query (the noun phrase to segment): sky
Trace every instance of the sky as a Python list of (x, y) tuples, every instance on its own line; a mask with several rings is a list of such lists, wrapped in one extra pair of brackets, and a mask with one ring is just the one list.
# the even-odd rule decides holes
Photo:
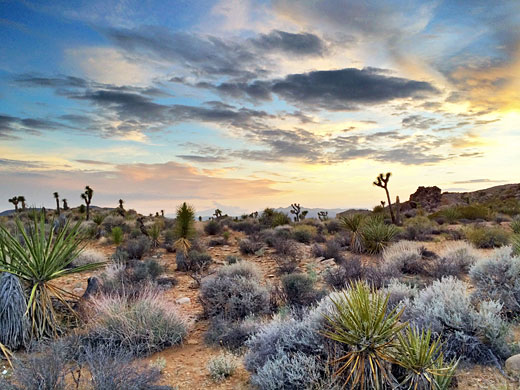
[(55, 190), (74, 207), (82, 202), (80, 195), (86, 184), (94, 189), (93, 205), (116, 207), (122, 197), (127, 207), (146, 213), (162, 210), (169, 214), (184, 200), (201, 210), (219, 209), (234, 215), (297, 202), (306, 207), (329, 208), (373, 207), (386, 198), (382, 189), (371, 184), (380, 172), (391, 172), (390, 193), (406, 201), (418, 186), (438, 185), (443, 191), (468, 191), (519, 181), (520, 147), (520, 1), (473, 0), (319, 0), (196, 0), (158, 1), (154, 0), (24, 1), (0, 0), (0, 209), (12, 208), (7, 199), (23, 194), (29, 205), (53, 207)]

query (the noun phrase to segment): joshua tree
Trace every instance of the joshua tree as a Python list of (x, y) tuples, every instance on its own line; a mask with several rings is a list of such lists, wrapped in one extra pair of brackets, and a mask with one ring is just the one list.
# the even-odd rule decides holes
[(67, 210), (69, 209), (67, 201), (68, 200), (64, 198), (63, 200), (62, 198), (63, 208), (62, 206), (63, 210)]
[(123, 210), (124, 210), (124, 206), (122, 205), (124, 205), (124, 201), (123, 199), (119, 199), (119, 208)]
[(301, 212), (300, 219), (300, 220), (304, 220), (305, 219), (307, 214), (308, 214), (308, 210), (304, 210)]
[(387, 172), (385, 176), (382, 172), (379, 175), (373, 183), (376, 186), (380, 187), (384, 189), (386, 193), (388, 204), (392, 222), (394, 224), (396, 224), (396, 222), (393, 210), (389, 192), (388, 189), (388, 183), (391, 176), (391, 172)]
[(193, 207), (184, 202), (182, 205), (177, 208), (176, 214), (175, 229), (174, 231), (177, 238), (174, 244), (176, 250), (177, 264), (183, 263), (191, 246), (190, 239), (195, 235), (194, 222), (195, 211)]
[(60, 215), (60, 209), (59, 196), (58, 192), (54, 192), (53, 194), (56, 201), (56, 206), (57, 214)]
[(161, 212), (161, 217), (165, 218), (164, 217), (164, 210), (159, 211)]
[(26, 208), (26, 200), (24, 196), (18, 196), (18, 200), (21, 204), (22, 206), (22, 210), (25, 210)]
[(124, 216), (125, 215), (125, 211), (124, 206), (123, 207), (124, 201), (121, 199), (119, 199), (119, 205), (117, 209), (117, 211), (120, 216)]
[(85, 188), (85, 189), (84, 193), (81, 194), (81, 198), (85, 201), (86, 207), (86, 220), (89, 220), (90, 212), (90, 206), (93, 194), (94, 191), (87, 185)]
[(216, 209), (213, 215), (218, 219), (220, 219), (222, 216), (222, 211), (220, 209)]
[(9, 199), (8, 201), (13, 204), (15, 208), (15, 212), (19, 211), (18, 210), (18, 204), (19, 202), (18, 197), (15, 196), (15, 197)]
[(328, 220), (328, 211), (321, 211), (317, 213), (318, 217), (320, 221), (324, 221)]
[(202, 216), (199, 216), (198, 218), (199, 222), (202, 222)]
[(294, 217), (294, 221), (297, 222), (301, 221), (300, 220), (301, 208), (300, 204), (293, 203), (292, 205), (291, 203), (292, 210), (290, 210), (290, 213), (295, 215)]

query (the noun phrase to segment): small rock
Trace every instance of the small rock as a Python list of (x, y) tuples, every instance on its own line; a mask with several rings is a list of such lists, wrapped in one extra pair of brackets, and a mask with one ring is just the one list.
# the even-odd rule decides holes
[(520, 375), (520, 354), (518, 354), (510, 357), (506, 360), (505, 364), (506, 372), (507, 370), (510, 374), (519, 375)]
[(200, 343), (196, 340), (188, 340), (187, 343), (189, 345), (197, 345)]
[(276, 276), (274, 274), (270, 274), (266, 276), (269, 278), (273, 278)]
[(73, 291), (74, 294), (80, 296), (83, 294), (84, 290), (81, 288), (75, 288)]
[(191, 299), (188, 297), (183, 297), (176, 300), (177, 305), (178, 304), (186, 304), (191, 302)]

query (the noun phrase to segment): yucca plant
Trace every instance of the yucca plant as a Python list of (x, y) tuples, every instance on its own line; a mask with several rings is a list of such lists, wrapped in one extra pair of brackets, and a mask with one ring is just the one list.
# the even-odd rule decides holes
[(515, 255), (520, 256), (520, 234), (514, 234), (511, 239), (512, 243), (513, 252)]
[(382, 252), (395, 237), (399, 231), (395, 225), (386, 225), (383, 220), (379, 218), (370, 218), (362, 225), (361, 232), (363, 242), (366, 252), (373, 254), (377, 254)]
[(364, 248), (361, 229), (365, 218), (362, 214), (352, 214), (340, 218), (340, 222), (343, 228), (351, 233), (350, 250), (354, 253), (362, 253), (364, 250)]
[(416, 328), (408, 327), (405, 332), (398, 334), (398, 342), (396, 346), (396, 358), (399, 365), (405, 369), (404, 377), (401, 382), (401, 388), (411, 390), (447, 390), (451, 383), (458, 361), (445, 362), (442, 350), (442, 344), (439, 338), (433, 340), (430, 330), (422, 330), (420, 331)]
[(339, 343), (346, 344), (348, 352), (331, 363), (338, 366), (335, 375), (343, 377), (344, 385), (354, 389), (368, 390), (373, 389), (383, 389), (386, 385), (393, 386), (397, 383), (391, 372), (391, 364), (396, 363), (393, 353), (397, 335), (406, 325), (399, 322), (403, 310), (388, 310), (388, 297), (370, 287), (364, 281), (351, 284), (348, 290), (340, 292), (338, 298), (331, 298), (333, 305), (332, 312), (324, 315), (328, 326), (323, 335)]
[(20, 220), (15, 221), (22, 239), (22, 244), (4, 226), (0, 226), (0, 272), (7, 272), (16, 276), (20, 279), (24, 286), (27, 298), (27, 310), (31, 323), (31, 337), (38, 338), (49, 336), (55, 336), (60, 332), (59, 320), (53, 305), (53, 299), (60, 301), (74, 314), (74, 311), (66, 298), (76, 299), (76, 296), (61, 288), (54, 283), (56, 279), (68, 275), (99, 268), (104, 263), (94, 263), (68, 269), (69, 264), (80, 254), (84, 247), (84, 239), (80, 231), (80, 221), (70, 228), (70, 219), (57, 233), (52, 228), (46, 233), (44, 216), (40, 214), (40, 218), (36, 218), (27, 230)]
[(158, 247), (159, 245), (159, 240), (162, 228), (160, 224), (159, 223), (155, 223), (151, 228), (149, 231), (150, 239), (151, 237), (153, 247)]
[(177, 208), (176, 215), (175, 234), (178, 240), (174, 243), (174, 247), (179, 251), (183, 252), (184, 256), (188, 252), (191, 246), (190, 239), (195, 235), (194, 223), (195, 211), (193, 207), (184, 202), (182, 205)]
[(120, 245), (122, 242), (124, 237), (124, 233), (121, 227), (117, 226), (112, 228), (110, 233), (112, 241), (115, 243), (113, 244)]

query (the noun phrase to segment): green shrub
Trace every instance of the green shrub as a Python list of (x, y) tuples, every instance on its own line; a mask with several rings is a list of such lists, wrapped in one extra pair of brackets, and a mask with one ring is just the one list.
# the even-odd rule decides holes
[(411, 240), (424, 240), (428, 235), (432, 233), (435, 227), (436, 223), (433, 222), (428, 218), (424, 216), (418, 216), (405, 220), (404, 225), (404, 235), (406, 239)]
[(520, 217), (515, 217), (511, 223), (511, 228), (514, 234), (520, 234)]
[(295, 240), (299, 242), (308, 244), (312, 242), (317, 233), (317, 229), (313, 226), (301, 224), (294, 227), (292, 231), (292, 235)]
[(219, 382), (233, 375), (237, 367), (236, 358), (231, 353), (227, 352), (228, 353), (223, 353), (213, 358), (209, 361), (207, 366), (210, 376), (215, 382)]
[(123, 249), (128, 255), (129, 259), (142, 259), (145, 254), (150, 250), (151, 244), (150, 239), (145, 236), (141, 236), (136, 239), (129, 239), (123, 247)]
[(207, 269), (212, 261), (211, 255), (207, 253), (200, 252), (196, 250), (191, 250), (187, 256), (176, 256), (177, 271), (184, 271), (199, 272)]
[(503, 246), (508, 244), (510, 239), (510, 234), (506, 231), (500, 227), (473, 226), (466, 229), (465, 234), (467, 239), (478, 248), (493, 248)]
[(123, 239), (123, 231), (121, 227), (119, 226), (115, 226), (117, 227), (113, 227), (110, 232), (111, 238), (114, 244), (119, 245), (122, 243)]
[(222, 230), (222, 226), (221, 225), (218, 221), (214, 220), (211, 220), (207, 222), (204, 227), (204, 230), (207, 235), (215, 235), (219, 234)]
[(350, 250), (354, 253), (362, 253), (364, 250), (362, 231), (362, 227), (364, 220), (364, 215), (360, 214), (351, 214), (344, 217), (341, 217), (340, 220), (342, 227), (351, 233), (350, 246)]
[(298, 273), (294, 273), (283, 276), (282, 280), (282, 287), (287, 301), (290, 305), (301, 306), (308, 306), (314, 303), (321, 298), (322, 293), (314, 289), (315, 281), (309, 275)]
[(399, 231), (395, 225), (387, 225), (382, 220), (375, 218), (368, 220), (362, 225), (361, 232), (365, 251), (371, 254), (381, 253), (397, 235)]

